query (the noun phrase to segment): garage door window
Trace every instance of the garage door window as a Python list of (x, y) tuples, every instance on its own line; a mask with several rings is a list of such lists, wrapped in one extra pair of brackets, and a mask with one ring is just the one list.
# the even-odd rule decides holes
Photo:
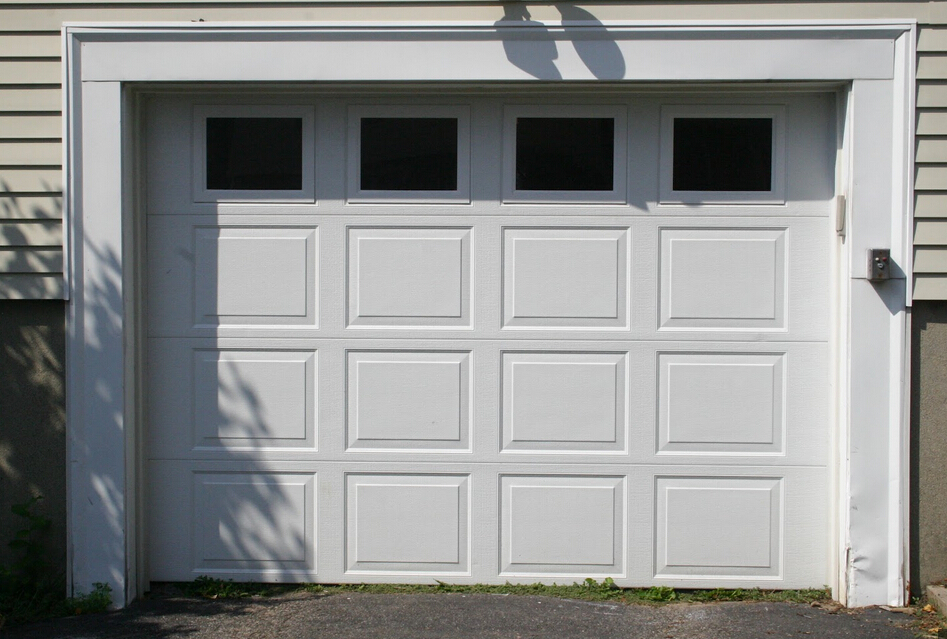
[(213, 190), (300, 190), (302, 186), (302, 118), (257, 118), (209, 117), (206, 121), (206, 160), (207, 166), (206, 189)]
[(547, 118), (523, 117), (516, 120), (515, 188), (519, 191), (607, 191), (613, 190), (614, 154), (614, 118)]
[(504, 130), (504, 202), (624, 203), (626, 199), (626, 130), (625, 109), (614, 105), (588, 106), (559, 105), (545, 106), (508, 106), (505, 111)]
[(395, 202), (428, 203), (469, 202), (469, 108), (465, 106), (432, 105), (412, 106), (390, 105), (357, 105), (349, 109), (348, 172), (348, 202)]
[(781, 106), (758, 105), (691, 105), (687, 106), (666, 106), (662, 109), (661, 146), (661, 203), (708, 204), (724, 203), (777, 204), (785, 202), (784, 183), (784, 110)]
[(201, 106), (193, 108), (193, 195), (196, 202), (285, 201), (312, 201), (314, 196), (313, 181), (314, 128), (312, 108), (291, 106)]

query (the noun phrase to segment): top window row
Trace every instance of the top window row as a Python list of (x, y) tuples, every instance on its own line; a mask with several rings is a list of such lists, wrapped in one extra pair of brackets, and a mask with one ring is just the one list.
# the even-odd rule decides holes
[[(688, 203), (723, 201), (773, 202), (782, 200), (783, 144), (781, 107), (727, 107), (680, 106), (662, 109), (660, 159), (661, 202)], [(465, 107), (366, 107), (354, 107), (350, 118), (347, 166), (350, 201), (455, 201), (469, 199), (470, 130), (468, 112)], [(622, 201), (626, 169), (624, 113), (619, 108), (601, 107), (531, 110), (522, 106), (507, 109), (503, 139), (504, 201)], [(194, 163), (196, 201), (305, 199), (314, 196), (307, 176), (313, 174), (313, 122), (310, 108), (289, 106), (258, 108), (226, 107), (197, 107), (194, 120), (196, 150), (203, 160)]]

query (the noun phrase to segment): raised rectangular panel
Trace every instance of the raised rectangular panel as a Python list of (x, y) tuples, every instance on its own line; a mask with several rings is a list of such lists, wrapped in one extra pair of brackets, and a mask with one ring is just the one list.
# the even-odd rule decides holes
[(346, 517), (345, 522), (346, 572), (468, 573), (470, 569), (468, 544), (470, 523), (469, 492), (469, 477), (464, 475), (370, 474), (351, 474), (346, 476)]
[(348, 288), (349, 326), (430, 327), (471, 326), (471, 228), (348, 228)]
[(787, 328), (786, 310), (788, 289), (786, 264), (787, 228), (763, 229), (664, 228), (660, 230), (660, 329), (783, 330)]
[(318, 230), (313, 228), (235, 227), (194, 227), (194, 323), (205, 326), (228, 325), (318, 325)]
[(656, 483), (655, 577), (727, 578), (736, 577), (779, 578), (782, 571), (782, 480), (774, 478), (679, 477), (657, 477)]
[(727, 454), (776, 454), (784, 452), (785, 430), (785, 354), (665, 353), (658, 353), (658, 453)]
[(315, 474), (229, 473), (196, 472), (194, 476), (195, 499), (194, 503), (195, 569), (289, 571), (315, 570)]
[(550, 228), (540, 229), (508, 228), (503, 231), (503, 280), (504, 328), (627, 329), (629, 314), (629, 280), (628, 229), (598, 228)]
[(503, 353), (503, 407), (502, 438), (504, 451), (545, 451), (622, 452), (625, 448), (627, 426), (626, 375), (626, 356), (622, 353)]
[(625, 487), (623, 477), (571, 476), (523, 476), (505, 475), (500, 477), (500, 508), (501, 524), (500, 575), (578, 575), (601, 574), (618, 575), (624, 573), (624, 533), (625, 529), (624, 498)]
[(194, 350), (193, 355), (193, 434), (195, 447), (254, 448), (281, 447), (316, 447), (317, 368), (315, 351), (286, 351)]
[(347, 444), (349, 449), (470, 450), (471, 395), (470, 352), (380, 352), (348, 352), (347, 393)]

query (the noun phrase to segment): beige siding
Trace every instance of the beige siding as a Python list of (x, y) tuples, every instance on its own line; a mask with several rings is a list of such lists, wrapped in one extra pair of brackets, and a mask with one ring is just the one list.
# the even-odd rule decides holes
[[(58, 83), (55, 87), (33, 86), (26, 88), (16, 86), (12, 87), (0, 85), (0, 111), (5, 112), (60, 112), (62, 107), (62, 92)], [(1, 59), (0, 64), (4, 64)]]
[(62, 159), (62, 144), (57, 140), (42, 140), (38, 141), (0, 141), (0, 165), (15, 166), (27, 165), (32, 166), (40, 165), (47, 166), (60, 166)]
[(941, 23), (938, 27), (921, 28), (918, 41), (917, 139), (916, 144), (914, 258), (914, 299), (947, 299), (947, 29), (943, 23), (947, 15), (942, 3), (933, 3), (931, 22)]
[(915, 218), (934, 218), (944, 216), (944, 211), (947, 211), (947, 193), (939, 193), (918, 191), (915, 196)]
[(62, 251), (58, 249), (46, 249), (2, 247), (0, 251), (0, 271), (6, 274), (56, 274), (62, 272)]
[(64, 299), (65, 290), (62, 275), (44, 275), (0, 274), (0, 299), (8, 299), (15, 300), (22, 299), (26, 300), (33, 299)]
[(927, 273), (947, 274), (947, 247), (919, 247), (915, 249), (914, 258), (915, 267)]
[[(0, 257), (0, 298), (60, 297), (63, 283), (53, 272), (62, 261), (55, 248), (61, 240), (61, 147), (60, 30), (63, 22), (264, 21), (309, 21), (381, 20), (385, 21), (464, 20), (498, 21), (503, 15), (502, 5), (493, 1), (449, 2), (441, 0), (420, 0), (408, 4), (374, 1), (353, 2), (317, 0), (259, 0), (253, 4), (231, 0), (208, 0), (200, 4), (162, 0), (104, 0), (92, 5), (79, 0), (36, 0), (28, 5), (19, 0), (0, 0)], [(691, 2), (633, 3), (613, 2), (584, 5), (598, 20), (842, 19), (907, 18), (919, 20), (918, 54), (915, 258), (915, 296), (919, 299), (947, 299), (947, 21), (947, 0), (930, 2), (892, 1), (860, 2)], [(541, 21), (562, 19), (555, 5), (529, 4), (532, 19)], [(11, 274), (10, 268), (27, 269), (26, 273)], [(45, 223), (26, 223), (30, 220), (53, 220)]]

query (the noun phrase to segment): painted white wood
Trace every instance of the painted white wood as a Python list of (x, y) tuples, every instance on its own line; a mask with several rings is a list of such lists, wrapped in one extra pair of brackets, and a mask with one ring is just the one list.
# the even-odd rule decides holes
[[(566, 214), (560, 206), (504, 212), (504, 217), (496, 217), (497, 206), (486, 205), (480, 213), (467, 215), (449, 209), (435, 219), (404, 207), (346, 218), (344, 209), (318, 214), (320, 282), (330, 282), (334, 292), (320, 306), (320, 328), (281, 327), (271, 331), (266, 326), (238, 325), (218, 329), (185, 324), (166, 335), (157, 334), (147, 340), (160, 349), (162, 340), (180, 340), (191, 347), (205, 339), (205, 348), (229, 347), (246, 350), (268, 338), (267, 347), (317, 349), (319, 366), (335, 374), (317, 376), (327, 391), (319, 393), (320, 424), (340, 423), (345, 410), (343, 398), (345, 350), (354, 332), (346, 327), (347, 254), (348, 227), (361, 226), (370, 230), (405, 226), (415, 230), (465, 229), (470, 232), (471, 298), (473, 302), (465, 328), (431, 332), (403, 326), (358, 328), (356, 343), (363, 349), (398, 351), (408, 336), (417, 351), (442, 352), (445, 339), (451, 343), (450, 351), (471, 352), (474, 415), (471, 461), (447, 462), (458, 453), (425, 453), (431, 457), (420, 458), (387, 452), (384, 462), (372, 451), (355, 451), (344, 457), (345, 432), (321, 427), (318, 450), (262, 452), (252, 460), (227, 459), (230, 451), (188, 452), (176, 459), (157, 459), (147, 465), (153, 480), (146, 482), (146, 506), (163, 502), (161, 495), (193, 512), (195, 500), (194, 477), (202, 473), (263, 474), (312, 473), (311, 457), (325, 459), (318, 464), (320, 486), (343, 486), (346, 473), (400, 475), (409, 467), (413, 475), (449, 475), (470, 477), (470, 521), (515, 521), (522, 534), (516, 541), (485, 538), (469, 545), (471, 575), (458, 573), (450, 579), (463, 583), (500, 579), (499, 571), (511, 568), (503, 578), (515, 582), (553, 579), (557, 575), (614, 575), (630, 584), (655, 583), (653, 561), (656, 524), (655, 486), (658, 477), (672, 477), (772, 479), (784, 485), (785, 521), (795, 522), (781, 540), (791, 560), (778, 565), (785, 588), (832, 581), (826, 558), (829, 543), (812, 542), (830, 528), (825, 448), (794, 448), (788, 439), (786, 456), (757, 455), (750, 461), (734, 454), (701, 457), (700, 467), (684, 461), (685, 455), (657, 458), (656, 393), (658, 351), (719, 352), (725, 343), (727, 353), (776, 353), (801, 343), (829, 338), (828, 298), (812, 292), (830, 289), (826, 270), (830, 225), (817, 202), (831, 203), (834, 192), (826, 198), (809, 201), (776, 222), (764, 211), (755, 209), (729, 213), (709, 207), (699, 211), (653, 213), (652, 204), (630, 203), (626, 216), (593, 208)], [(854, 82), (853, 119), (853, 167), (867, 167), (867, 171), (856, 172), (849, 187), (853, 200), (849, 245), (852, 282), (847, 276), (841, 286), (843, 292), (856, 285), (871, 291), (856, 270), (862, 248), (887, 236), (902, 257), (909, 240), (900, 229), (908, 218), (904, 195), (911, 190), (904, 182), (901, 169), (910, 169), (902, 123), (896, 114), (903, 113), (912, 79), (909, 68), (894, 65), (910, 57), (914, 34), (910, 24), (851, 24), (843, 25), (687, 25), (621, 26), (618, 49), (630, 63), (620, 70), (615, 66), (589, 68), (569, 44), (602, 32), (579, 29), (568, 38), (554, 40), (560, 49), (553, 74), (548, 70), (532, 75), (518, 65), (544, 60), (529, 27), (502, 29), (503, 37), (493, 36), (476, 41), (484, 33), (496, 33), (493, 24), (466, 29), (441, 25), (430, 32), (451, 36), (432, 40), (428, 32), (404, 45), (392, 45), (386, 28), (369, 26), (344, 31), (352, 39), (335, 45), (312, 35), (316, 29), (258, 31), (253, 44), (218, 38), (226, 27), (192, 28), (183, 39), (180, 32), (148, 42), (149, 30), (138, 28), (100, 29), (68, 28), (66, 38), (71, 48), (84, 43), (82, 59), (69, 57), (68, 91), (71, 105), (83, 107), (83, 128), (70, 127), (70, 159), (67, 170), (75, 190), (69, 207), (80, 214), (73, 229), (82, 253), (75, 257), (76, 278), (71, 287), (78, 308), (75, 315), (87, 323), (73, 322), (81, 339), (72, 338), (70, 365), (77, 373), (78, 393), (71, 388), (70, 421), (78, 419), (70, 455), (91, 441), (101, 448), (117, 437), (128, 442), (121, 428), (105, 430), (119, 415), (124, 425), (124, 399), (117, 408), (106, 391), (123, 387), (125, 309), (117, 302), (110, 317), (117, 327), (100, 335), (102, 342), (90, 339), (100, 302), (92, 303), (90, 285), (98, 285), (110, 265), (123, 273), (120, 249), (117, 259), (92, 249), (120, 245), (122, 187), (109, 178), (121, 174), (121, 154), (114, 152), (89, 155), (89, 135), (97, 135), (93, 149), (118, 138), (121, 127), (119, 82), (198, 79), (219, 80), (332, 80), (338, 71), (347, 80), (359, 80), (358, 74), (346, 74), (345, 64), (330, 70), (311, 60), (356, 60), (356, 56), (337, 57), (340, 51), (357, 48), (359, 55), (382, 63), (362, 66), (377, 79), (497, 80), (536, 77), (551, 79), (671, 79), (720, 80), (720, 68), (732, 69), (732, 80), (767, 80), (785, 78), (856, 80), (866, 77), (878, 79), (874, 84)], [(901, 491), (906, 465), (899, 444), (903, 444), (904, 314), (904, 287), (894, 283), (896, 291), (881, 304), (867, 295), (850, 296), (852, 322), (841, 334), (852, 338), (840, 347), (850, 367), (839, 394), (845, 410), (856, 408), (852, 388), (871, 388), (875, 404), (844, 415), (853, 424), (871, 424), (851, 442), (853, 430), (843, 423), (844, 452), (858, 451), (838, 489), (843, 514), (851, 515), (860, 496), (849, 503), (848, 486), (872, 472), (893, 491), (876, 491), (874, 496), (885, 495), (882, 505), (841, 523), (854, 556), (863, 562), (881, 560), (880, 569), (851, 570), (848, 584), (834, 584), (851, 603), (896, 602), (903, 600), (904, 563), (899, 555), (905, 518)], [(628, 459), (611, 464), (600, 454), (567, 452), (517, 453), (522, 469), (517, 471), (500, 454), (501, 438), (481, 421), (501, 413), (498, 396), (501, 353), (527, 350), (542, 352), (627, 353), (631, 419)], [(718, 230), (789, 229), (787, 331), (722, 331), (714, 327), (674, 332), (673, 336), (659, 329), (657, 298), (659, 238), (663, 228), (702, 229), (709, 226)], [(512, 332), (502, 328), (502, 230), (507, 227), (536, 229), (565, 226), (569, 232), (579, 229), (628, 229), (630, 261), (629, 298), (638, 295), (640, 303), (631, 300), (627, 332), (619, 336), (599, 330), (572, 330), (561, 336), (558, 329), (537, 328)], [(127, 528), (122, 509), (100, 509), (89, 528), (79, 529), (85, 522), (86, 495), (101, 496), (100, 484), (89, 478), (115, 475), (118, 495), (126, 496), (125, 482), (132, 470), (116, 462), (114, 454), (74, 456), (70, 484), (72, 583), (84, 584), (95, 571), (110, 573), (114, 587), (128, 599), (135, 594), (122, 589), (126, 571), (122, 563), (136, 532)], [(575, 500), (574, 492), (605, 489), (610, 481), (618, 504), (611, 509), (612, 532), (601, 536), (588, 548), (563, 543), (561, 538), (533, 535), (537, 521), (556, 521), (557, 513), (518, 511), (514, 499), (502, 492), (501, 474), (512, 485), (523, 485), (518, 479), (540, 478), (536, 483), (557, 501)], [(189, 532), (165, 526), (162, 539), (153, 539), (151, 553), (173, 552), (185, 559), (170, 568), (176, 573), (192, 575), (195, 548)], [(253, 227), (275, 213), (257, 215), (248, 206), (213, 212), (205, 208), (184, 213), (184, 230), (200, 215), (214, 215), (202, 222), (210, 227)], [(317, 549), (321, 557), (345, 557), (345, 543), (338, 531), (338, 519), (317, 518), (313, 527), (320, 542)], [(313, 228), (313, 211), (295, 206), (277, 213), (281, 226)], [(346, 580), (344, 563), (318, 561), (319, 580)], [(348, 512), (338, 491), (320, 491), (320, 508), (331, 513)], [(591, 520), (605, 522), (609, 508), (598, 498), (588, 501), (587, 514)], [(877, 330), (872, 343), (868, 336), (880, 326), (887, 332), (889, 348), (884, 358), (877, 353)], [(282, 556), (287, 561), (299, 561), (290, 549), (275, 546), (263, 549), (260, 556)], [(739, 576), (738, 585), (772, 585), (771, 575)], [(885, 199), (861, 218), (856, 202), (867, 202), (876, 194)], [(90, 549), (88, 533), (109, 541), (104, 555)], [(477, 158), (488, 158), (482, 142), (472, 140), (472, 167), (479, 165)], [(504, 42), (516, 42), (525, 56), (514, 61), (507, 57)], [(394, 559), (416, 559), (416, 548), (391, 549)], [(336, 185), (336, 195), (344, 192), (344, 175), (328, 176), (327, 186)], [(301, 579), (313, 576), (305, 569), (284, 571), (287, 579)], [(90, 371), (111, 371), (110, 377), (92, 384)], [(671, 585), (693, 584), (695, 580), (670, 577), (660, 583)], [(97, 90), (76, 81), (78, 77), (102, 80)], [(643, 532), (639, 538), (627, 534), (629, 520)], [(805, 385), (829, 395), (830, 387), (807, 381)], [(407, 574), (403, 580), (430, 581), (429, 575)], [(391, 574), (358, 576), (377, 581), (391, 580)], [(809, 453), (825, 460), (815, 465), (802, 461)], [(316, 53), (304, 58), (286, 54), (297, 49)], [(444, 60), (462, 60), (457, 70), (445, 68)], [(873, 437), (884, 444), (862, 446), (861, 438)], [(779, 30), (784, 39), (770, 40), (766, 30)], [(180, 215), (166, 209), (153, 217), (171, 218)], [(530, 572), (521, 572), (513, 560), (522, 558)], [(653, 174), (646, 170), (632, 179), (649, 181)], [(879, 537), (885, 537), (883, 557), (876, 553)], [(812, 354), (827, 359), (827, 348), (823, 345)], [(477, 181), (472, 180), (472, 201), (478, 200)], [(829, 179), (814, 192), (832, 191)], [(101, 219), (93, 219), (89, 203), (104, 204), (94, 208)], [(241, 577), (259, 568), (233, 569)], [(277, 58), (292, 61), (287, 66), (272, 65)], [(387, 540), (373, 546), (388, 553)], [(89, 104), (105, 107), (88, 115)], [(569, 463), (569, 476), (562, 475), (562, 463)], [(87, 169), (93, 156), (98, 163), (95, 170)], [(102, 346), (103, 355), (92, 352), (91, 346)], [(724, 557), (731, 564), (749, 559)], [(556, 37), (567, 35), (551, 24)], [(843, 558), (849, 550), (842, 547), (836, 553)], [(655, 173), (651, 193), (658, 193)], [(485, 180), (480, 186), (497, 185), (495, 181)], [(871, 373), (875, 386), (864, 384)], [(892, 134), (871, 135), (871, 129)], [(161, 517), (161, 512), (151, 512), (148, 518)], [(444, 56), (430, 55), (439, 47)], [(648, 138), (647, 134), (636, 134), (635, 140)], [(399, 69), (387, 62), (397, 58)], [(605, 549), (612, 547), (611, 564)], [(853, 347), (861, 359), (851, 358)], [(98, 135), (111, 126), (111, 134)], [(725, 59), (738, 64), (721, 65)], [(476, 338), (463, 345), (464, 337)], [(597, 565), (599, 573), (586, 568)], [(711, 578), (721, 579), (721, 570)], [(567, 524), (559, 528), (569, 533)]]
[[(768, 38), (766, 24), (742, 31), (698, 24), (664, 30), (666, 36), (676, 30), (682, 38), (641, 39), (637, 29), (620, 24), (570, 25), (566, 28), (552, 23), (545, 25), (551, 40), (561, 45), (552, 58), (546, 45), (523, 46), (531, 27), (520, 23), (498, 30), (494, 23), (473, 26), (441, 27), (454, 43), (464, 43), (464, 55), (447, 58), (432, 55), (428, 41), (401, 37), (402, 28), (385, 25), (347, 25), (277, 31), (260, 47), (220, 39), (213, 43), (214, 53), (209, 55), (206, 43), (190, 36), (196, 27), (179, 25), (164, 27), (161, 40), (119, 24), (109, 28), (94, 28), (97, 37), (88, 39), (83, 50), (83, 81), (99, 81), (107, 78), (122, 81), (160, 76), (179, 81), (362, 81), (385, 80), (389, 81), (584, 80), (796, 80), (802, 77), (814, 80), (892, 78), (893, 41), (900, 28), (863, 26), (864, 38), (837, 39), (845, 30), (833, 25), (772, 25), (768, 29), (781, 37)], [(574, 42), (600, 42), (606, 34), (619, 50), (590, 69), (575, 48)], [(730, 32), (727, 49), (719, 48), (720, 36)], [(199, 27), (208, 31), (229, 27), (205, 23)], [(371, 58), (373, 65), (360, 63)]]

